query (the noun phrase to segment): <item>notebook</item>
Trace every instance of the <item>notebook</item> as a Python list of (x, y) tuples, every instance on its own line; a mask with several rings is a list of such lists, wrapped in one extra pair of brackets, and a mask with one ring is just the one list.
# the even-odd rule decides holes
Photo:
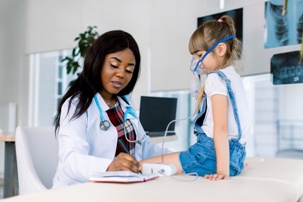
[[(139, 115), (140, 120), (146, 133), (151, 137), (155, 137), (164, 136), (167, 126), (171, 121), (176, 119), (177, 99), (178, 98), (159, 97), (145, 96), (141, 96)], [(167, 136), (171, 135), (175, 135), (175, 121), (168, 128)]]
[(158, 178), (159, 176), (151, 174), (139, 174), (128, 171), (107, 171), (109, 172), (105, 172), (95, 173), (94, 176), (90, 177), (89, 181), (92, 182), (97, 182), (116, 183), (131, 183), (144, 182), (152, 180)]

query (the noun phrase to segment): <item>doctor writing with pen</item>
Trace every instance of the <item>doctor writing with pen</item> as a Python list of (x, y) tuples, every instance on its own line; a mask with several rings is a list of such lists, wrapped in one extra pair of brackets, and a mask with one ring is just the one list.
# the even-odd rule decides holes
[[(138, 46), (135, 40), (129, 33), (119, 30), (113, 30), (105, 33), (95, 40), (85, 57), (83, 70), (77, 79), (71, 85), (59, 104), (57, 114), (55, 118), (56, 135), (59, 145), (59, 160), (56, 173), (53, 180), (53, 188), (57, 188), (84, 182), (87, 182), (92, 175), (97, 172), (114, 171), (126, 171), (139, 172), (139, 165), (138, 161), (162, 154), (162, 149), (150, 141), (134, 111), (130, 94), (133, 90), (138, 78), (140, 70), (140, 54)], [(169, 153), (169, 150), (164, 149), (164, 153)]]

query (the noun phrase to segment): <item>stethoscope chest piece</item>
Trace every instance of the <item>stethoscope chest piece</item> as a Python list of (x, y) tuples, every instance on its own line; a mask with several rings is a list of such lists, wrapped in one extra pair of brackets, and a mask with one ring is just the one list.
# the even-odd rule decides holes
[(110, 128), (110, 124), (109, 121), (105, 120), (104, 120), (102, 121), (101, 121), (99, 126), (101, 130), (106, 131)]
[[(103, 115), (102, 110), (97, 98), (97, 94), (96, 96), (95, 94), (94, 99), (100, 114), (100, 121), (101, 119), (99, 126), (101, 130), (106, 131), (110, 128), (111, 124), (107, 119), (106, 121)], [(133, 112), (131, 107), (127, 107), (127, 108), (124, 114), (123, 119), (123, 129), (124, 135), (126, 139), (128, 142), (137, 143), (140, 145), (142, 144), (141, 140), (129, 140), (127, 136), (125, 131), (126, 131), (124, 123), (127, 119), (127, 115), (130, 114), (134, 117), (136, 118), (136, 114)]]

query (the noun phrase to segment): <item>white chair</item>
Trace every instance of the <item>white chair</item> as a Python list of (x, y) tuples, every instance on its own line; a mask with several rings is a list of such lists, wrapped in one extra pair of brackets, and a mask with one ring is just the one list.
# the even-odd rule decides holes
[(54, 132), (54, 127), (23, 127), (19, 126), (16, 130), (16, 134), (15, 138), (16, 144), (16, 150), (17, 164), (19, 187), (19, 195), (50, 189), (52, 186), (52, 182), (56, 169), (58, 162), (58, 144)]

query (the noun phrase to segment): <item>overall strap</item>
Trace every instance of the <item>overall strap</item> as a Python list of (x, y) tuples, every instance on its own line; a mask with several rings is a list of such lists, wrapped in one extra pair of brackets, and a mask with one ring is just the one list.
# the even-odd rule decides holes
[(238, 135), (239, 133), (237, 140), (238, 141), (240, 140), (242, 136), (242, 132), (241, 128), (240, 121), (237, 108), (235, 96), (231, 87), (230, 81), (222, 71), (217, 70), (209, 73), (217, 73), (219, 75), (221, 79), (225, 81), (229, 97), (230, 97), (230, 100), (233, 107), (233, 109), (235, 120), (237, 124), (238, 128)]

